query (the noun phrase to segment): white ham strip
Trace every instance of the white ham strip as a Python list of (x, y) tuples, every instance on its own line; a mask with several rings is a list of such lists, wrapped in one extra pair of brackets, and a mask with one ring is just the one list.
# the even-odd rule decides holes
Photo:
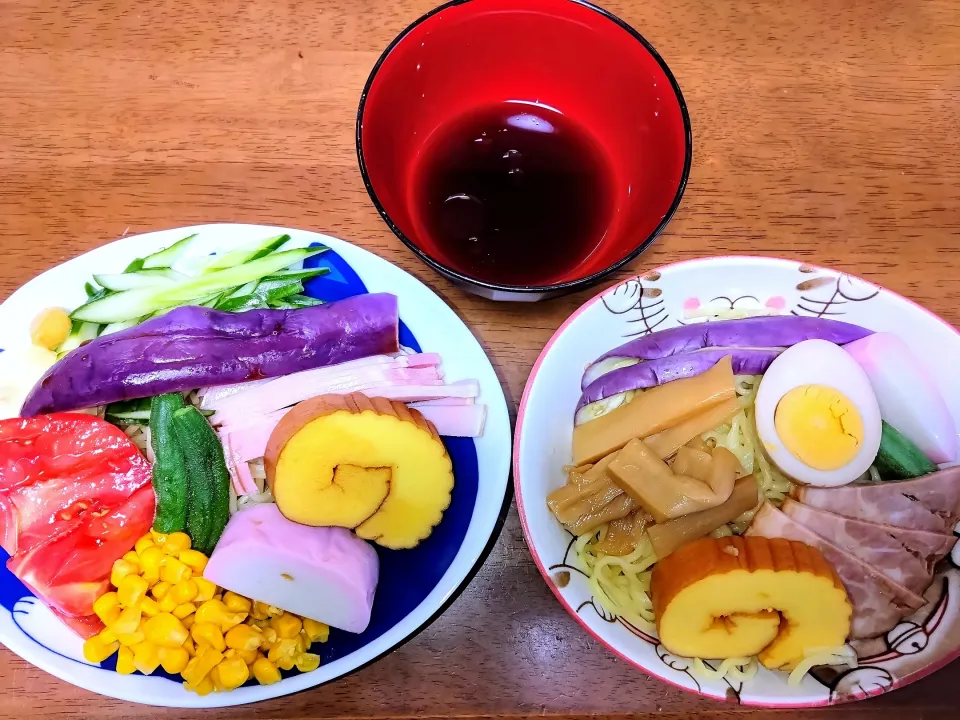
[(304, 400), (326, 394), (343, 394), (376, 390), (379, 397), (381, 388), (390, 389), (394, 386), (419, 386), (441, 385), (443, 376), (436, 366), (413, 368), (400, 368), (373, 366), (346, 373), (322, 373), (311, 371), (291, 375), (276, 379), (265, 385), (224, 399), (219, 403), (212, 421), (216, 425), (234, 423), (241, 417), (265, 414), (293, 405)]
[(418, 409), (424, 417), (436, 426), (438, 433), (445, 436), (466, 437), (477, 437), (482, 434), (486, 413), (486, 405), (468, 405), (428, 406), (420, 405)]
[(453, 397), (449, 398), (443, 398), (409, 403), (410, 407), (419, 409), (424, 407), (447, 406), (456, 406), (471, 405), (475, 404), (475, 398), (471, 397)]
[(237, 495), (254, 494), (260, 492), (252, 476), (247, 462), (238, 457), (238, 453), (232, 444), (228, 433), (219, 433), (224, 452), (226, 466)]
[(479, 396), (479, 383), (475, 380), (463, 380), (451, 384), (434, 386), (396, 386), (378, 389), (375, 393), (370, 393), (370, 397), (381, 397), (406, 403), (413, 403), (431, 400), (462, 398), (475, 398)]

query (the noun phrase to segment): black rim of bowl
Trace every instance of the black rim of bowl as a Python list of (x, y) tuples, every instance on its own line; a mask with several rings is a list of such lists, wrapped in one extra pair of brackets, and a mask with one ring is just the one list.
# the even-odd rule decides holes
[(436, 271), (458, 282), (502, 292), (526, 294), (560, 292), (569, 292), (592, 285), (633, 260), (646, 250), (663, 231), (680, 205), (688, 180), (692, 162), (692, 129), (688, 110), (680, 88), (671, 70), (653, 46), (633, 27), (612, 13), (585, 0), (566, 0), (590, 9), (613, 22), (639, 42), (656, 61), (670, 82), (680, 109), (684, 127), (684, 164), (680, 180), (670, 207), (656, 227), (643, 242), (625, 256), (604, 269), (585, 277), (556, 284), (539, 286), (510, 285), (483, 281), (460, 272), (436, 260), (421, 249), (389, 217), (372, 186), (364, 157), (361, 137), (364, 113), (367, 97), (380, 68), (397, 45), (415, 28), (433, 16), (452, 7), (466, 4), (474, 0), (452, 0), (431, 10), (406, 27), (388, 46), (382, 53), (368, 76), (359, 103), (356, 125), (356, 148), (362, 179), (369, 195), (381, 217), (396, 236), (424, 262)]

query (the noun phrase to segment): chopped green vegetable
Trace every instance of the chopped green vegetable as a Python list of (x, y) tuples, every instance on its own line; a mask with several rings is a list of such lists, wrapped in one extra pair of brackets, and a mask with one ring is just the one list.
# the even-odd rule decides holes
[(74, 311), (72, 318), (91, 322), (112, 323), (144, 316), (165, 308), (169, 308), (227, 290), (274, 273), (324, 251), (325, 247), (288, 250), (275, 253), (240, 266), (226, 269), (186, 280), (171, 287), (151, 288), (123, 291), (89, 303)]
[(125, 273), (133, 273), (138, 272), (142, 270), (144, 266), (144, 259), (140, 258), (137, 258), (128, 265), (124, 272)]
[(263, 282), (278, 280), (299, 280), (301, 281), (328, 274), (330, 273), (330, 267), (319, 267), (310, 269), (285, 271), (263, 278)]
[(204, 273), (209, 273), (231, 268), (247, 263), (266, 256), (276, 250), (290, 239), (289, 234), (284, 234), (262, 240), (215, 257), (204, 269)]
[(300, 308), (311, 307), (323, 304), (323, 301), (317, 299), (309, 296), (297, 294), (286, 297), (285, 301), (296, 308)]
[(882, 480), (889, 480), (910, 479), (935, 472), (938, 468), (914, 443), (885, 421), (882, 421), (882, 429), (880, 446), (874, 463)]
[(156, 498), (156, 508), (153, 528), (158, 532), (167, 533), (186, 530), (187, 526), (187, 505), (188, 485), (187, 468), (181, 446), (174, 428), (174, 414), (185, 408), (181, 393), (169, 393), (153, 398), (150, 414), (151, 442), (155, 458), (153, 466), (153, 485)]
[(143, 320), (139, 318), (135, 319), (113, 323), (103, 326), (99, 333), (100, 336), (107, 335), (133, 327), (140, 323)]
[(229, 518), (229, 489), (230, 479), (226, 466), (222, 447), (216, 434), (202, 414), (194, 407), (188, 406), (174, 411), (172, 423), (174, 434), (183, 455), (187, 478), (186, 527), (195, 548), (206, 554), (210, 553), (221, 536)]
[(168, 269), (154, 269), (135, 272), (126, 271), (119, 274), (94, 274), (94, 280), (99, 284), (110, 291), (122, 291), (150, 287), (156, 287), (165, 285), (169, 286), (176, 282), (182, 281), (186, 279), (184, 275)]
[(79, 347), (84, 343), (94, 339), (99, 335), (100, 325), (93, 323), (89, 323), (78, 321), (73, 321), (71, 332), (66, 339), (57, 350), (58, 358)]
[(192, 234), (175, 243), (169, 247), (143, 258), (140, 268), (150, 269), (157, 268), (170, 268), (186, 253), (193, 241), (198, 237), (197, 234)]

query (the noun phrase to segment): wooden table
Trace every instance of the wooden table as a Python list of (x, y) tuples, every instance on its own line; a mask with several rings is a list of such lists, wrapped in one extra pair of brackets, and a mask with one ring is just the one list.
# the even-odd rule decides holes
[[(0, 0), (0, 299), (36, 273), (126, 233), (213, 221), (268, 223), (325, 231), (373, 250), (419, 277), (441, 294), (472, 327), (491, 356), (514, 412), (532, 363), (552, 332), (591, 292), (535, 306), (494, 304), (467, 296), (417, 262), (379, 219), (361, 183), (354, 151), (355, 110), (363, 83), (382, 48), (435, 0), (220, 1)], [(618, 277), (684, 258), (733, 252), (800, 257), (857, 273), (922, 303), (954, 324), (960, 324), (960, 8), (956, 0), (806, 0), (789, 3), (740, 0), (610, 0), (608, 7), (639, 29), (660, 51), (679, 79), (692, 115), (695, 144), (693, 169), (682, 207), (657, 244)], [(554, 600), (529, 558), (514, 511), (495, 549), (471, 585), (440, 620), (397, 652), (349, 678), (294, 696), (205, 717), (511, 716), (549, 714), (635, 714), (679, 718), (728, 718), (749, 710), (699, 699), (634, 671), (590, 639)], [(42, 717), (181, 718), (186, 713), (135, 706), (100, 698), (52, 678), (2, 649), (0, 718)], [(796, 717), (956, 717), (959, 662), (904, 690), (839, 710), (796, 713)]]

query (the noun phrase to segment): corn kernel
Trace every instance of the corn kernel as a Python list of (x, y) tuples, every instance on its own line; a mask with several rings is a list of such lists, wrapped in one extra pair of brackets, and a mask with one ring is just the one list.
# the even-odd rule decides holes
[(186, 579), (174, 584), (170, 591), (175, 600), (180, 604), (192, 602), (196, 597), (198, 593), (198, 588), (196, 582), (191, 579)]
[(160, 664), (160, 661), (157, 646), (147, 642), (142, 642), (132, 648), (134, 652), (134, 665), (142, 674), (149, 675), (155, 671)]
[(166, 542), (168, 535), (165, 533), (158, 532), (151, 527), (150, 534), (154, 540), (157, 545), (162, 545)]
[(204, 644), (220, 652), (224, 651), (226, 647), (224, 637), (218, 626), (209, 622), (196, 621), (190, 631), (190, 635), (198, 645)]
[(173, 586), (169, 583), (161, 581), (153, 585), (150, 591), (151, 593), (158, 601), (163, 599), (168, 593)]
[(66, 340), (72, 328), (72, 322), (70, 317), (64, 309), (57, 307), (43, 309), (31, 322), (30, 333), (32, 344), (50, 350), (54, 350)]
[(271, 619), (270, 626), (273, 627), (281, 638), (290, 639), (295, 638), (300, 632), (302, 628), (302, 624), (299, 618), (295, 615), (287, 613), (279, 616), (276, 616)]
[(187, 650), (182, 647), (178, 648), (168, 648), (160, 647), (157, 652), (161, 665), (166, 672), (172, 674), (179, 674), (186, 666), (190, 658)]
[(292, 661), (298, 653), (297, 643), (295, 639), (281, 639), (270, 648), (267, 657), (268, 659), (284, 669), (280, 662), (281, 658), (288, 658)]
[(147, 548), (156, 544), (153, 537), (150, 533), (148, 533), (137, 540), (134, 548), (137, 553), (140, 554)]
[(252, 618), (259, 620), (267, 620), (268, 618), (267, 610), (269, 606), (266, 604), (258, 601), (254, 601), (252, 610), (250, 612)]
[(310, 642), (305, 633), (301, 631), (295, 639), (297, 644), (298, 653), (303, 653), (309, 648)]
[(274, 644), (278, 641), (279, 637), (275, 629), (271, 627), (267, 627), (263, 629), (263, 635), (264, 643), (270, 645)]
[(257, 650), (260, 646), (263, 638), (261, 633), (247, 625), (240, 624), (232, 628), (226, 633), (225, 640), (227, 647), (234, 648), (240, 650)]
[(184, 625), (188, 630), (192, 627), (195, 622), (195, 613), (182, 618), (182, 621)]
[(267, 607), (266, 614), (270, 617), (280, 617), (284, 615), (284, 610), (275, 606), (269, 605)]
[(147, 548), (140, 554), (140, 571), (146, 577), (155, 578), (159, 578), (162, 560), (165, 557), (161, 548), (155, 545)]
[(329, 626), (323, 623), (307, 618), (303, 618), (303, 629), (311, 642), (327, 642), (329, 635)]
[(103, 643), (108, 644), (119, 641), (119, 639), (115, 632), (108, 627), (105, 627), (97, 636)]
[(225, 658), (216, 668), (219, 679), (224, 690), (229, 691), (241, 686), (249, 677), (249, 670), (246, 663), (239, 657), (232, 657), (230, 658)]
[(102, 634), (87, 639), (83, 644), (83, 656), (88, 662), (95, 663), (99, 663), (105, 660), (116, 652), (119, 647), (119, 642), (115, 641), (107, 643), (100, 636)]
[(105, 625), (109, 625), (116, 621), (120, 614), (121, 610), (117, 593), (115, 592), (106, 592), (94, 601), (93, 606), (94, 612), (97, 616)]
[(117, 620), (112, 623), (110, 628), (118, 637), (122, 635), (136, 632), (139, 628), (142, 614), (138, 607), (128, 607), (122, 611)]
[(215, 690), (213, 683), (209, 678), (204, 678), (198, 685), (193, 686), (186, 682), (183, 683), (186, 690), (194, 692), (200, 696), (204, 696), (209, 694)]
[(252, 606), (252, 601), (231, 591), (224, 592), (223, 600), (224, 604), (230, 612), (250, 613)]
[(123, 578), (129, 575), (138, 573), (138, 567), (135, 565), (121, 558), (115, 561), (112, 567), (110, 580), (113, 587), (118, 587)]
[(223, 659), (222, 653), (211, 648), (207, 647), (199, 650), (197, 655), (189, 661), (181, 674), (184, 679), (191, 685), (195, 687), (209, 674), (211, 670), (219, 664)]
[(134, 565), (139, 566), (140, 561), (139, 556), (136, 551), (132, 550), (125, 553), (121, 558)]
[(240, 650), (236, 652), (238, 657), (242, 658), (247, 665), (251, 665), (257, 658), (259, 654), (258, 650)]
[(182, 648), (187, 651), (187, 652), (190, 657), (194, 657), (196, 654), (196, 646), (192, 639), (193, 638), (188, 637), (183, 643)]
[(296, 659), (296, 668), (302, 672), (308, 672), (317, 669), (320, 663), (320, 659), (319, 655), (308, 653), (301, 653)]
[(135, 670), (133, 651), (129, 647), (119, 646), (116, 668), (116, 672), (120, 674), (132, 674)]
[(167, 554), (178, 555), (182, 552), (191, 548), (191, 539), (185, 532), (175, 532), (168, 535), (166, 541), (163, 545), (163, 551)]
[(144, 624), (144, 632), (148, 641), (160, 647), (174, 648), (182, 646), (190, 635), (179, 619), (168, 613), (160, 613), (148, 619)]
[(131, 647), (137, 645), (145, 641), (145, 632), (138, 630), (132, 633), (119, 635), (118, 640), (121, 645)]
[(168, 555), (163, 558), (160, 569), (160, 579), (167, 582), (174, 584), (182, 580), (191, 578), (192, 573), (191, 569), (185, 564), (175, 557)]
[(213, 684), (216, 692), (225, 692), (226, 688), (224, 687), (219, 675), (219, 665), (211, 669), (207, 677)]
[(212, 599), (201, 604), (197, 611), (197, 618), (198, 622), (210, 622), (216, 624), (224, 632), (246, 620), (246, 613), (233, 613), (229, 612), (222, 600)]
[(182, 620), (195, 613), (197, 608), (195, 604), (191, 602), (187, 602), (176, 606), (172, 612), (175, 617)]
[(281, 680), (281, 676), (279, 671), (275, 665), (261, 655), (253, 663), (251, 669), (254, 676), (260, 685), (269, 685), (277, 682)]
[(160, 612), (158, 603), (153, 599), (149, 597), (144, 597), (139, 604), (140, 609), (145, 616), (151, 617)]
[(159, 601), (158, 606), (162, 613), (163, 612), (172, 613), (178, 604), (169, 592)]
[(191, 549), (184, 549), (178, 554), (179, 559), (191, 569), (195, 574), (201, 574), (205, 568), (208, 561), (207, 556), (197, 550)]
[(138, 575), (130, 574), (123, 578), (118, 586), (117, 593), (118, 600), (121, 606), (128, 608), (135, 607), (145, 595), (148, 589), (148, 584), (146, 580)]
[(282, 670), (288, 671), (292, 670), (295, 665), (295, 657), (292, 655), (281, 657), (277, 662), (278, 668)]
[(194, 600), (195, 602), (202, 603), (212, 599), (216, 593), (216, 585), (212, 582), (202, 577), (194, 577), (193, 580), (196, 583), (198, 590), (197, 596)]

